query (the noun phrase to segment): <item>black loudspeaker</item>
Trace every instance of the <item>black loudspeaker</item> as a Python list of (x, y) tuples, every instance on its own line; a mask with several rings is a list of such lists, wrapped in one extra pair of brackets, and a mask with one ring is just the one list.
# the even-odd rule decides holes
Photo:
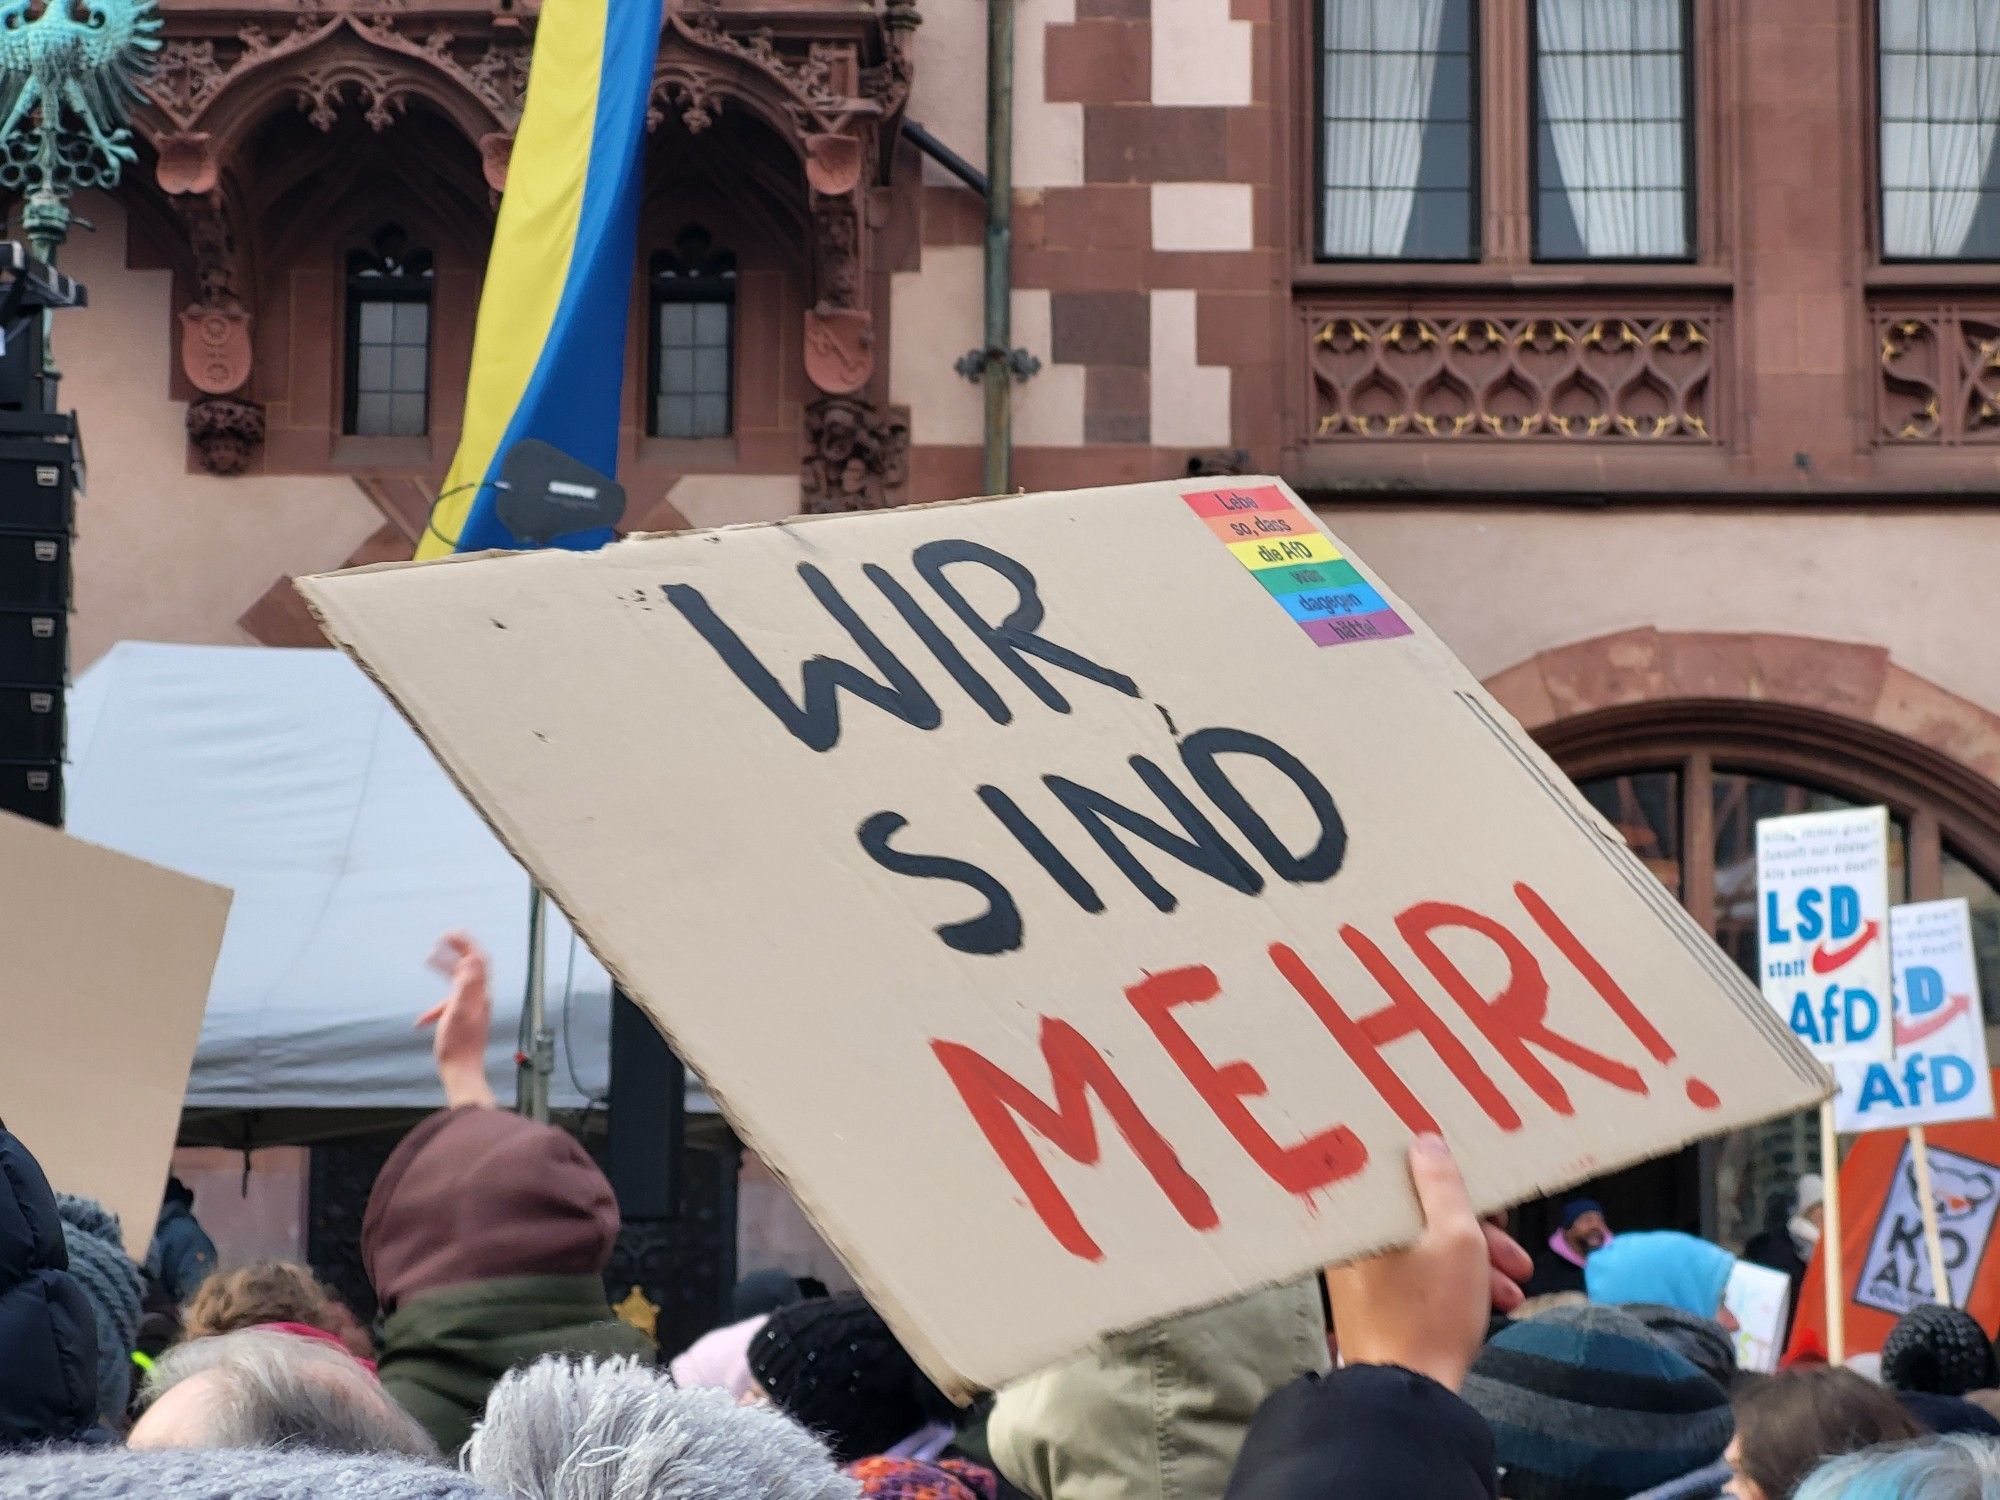
[(0, 399), (0, 809), (59, 826), (63, 815), (63, 769), (74, 507), (83, 467), (74, 415), (12, 410)]

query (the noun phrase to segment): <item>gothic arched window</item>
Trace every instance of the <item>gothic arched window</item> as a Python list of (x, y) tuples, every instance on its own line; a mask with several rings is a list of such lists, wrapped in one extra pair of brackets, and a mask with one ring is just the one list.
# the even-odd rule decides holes
[(733, 430), (733, 373), (737, 271), (734, 253), (716, 247), (708, 231), (691, 225), (678, 236), (672, 249), (655, 253), (650, 264), (651, 316), (649, 371), (648, 433), (656, 437), (678, 439), (726, 438)]
[(346, 262), (345, 433), (371, 437), (412, 437), (427, 434), (434, 259), (430, 251), (413, 247), (403, 229), (390, 224), (377, 232), (369, 248), (351, 251)]
[[(1734, 703), (1640, 705), (1610, 709), (1543, 729), (1537, 736), (1600, 813), (1618, 828), (1634, 851), (1754, 982), (1757, 959), (1755, 824), (1764, 817), (1880, 803), (1890, 810), (1890, 899), (1895, 901), (1964, 897), (1969, 905), (1990, 1040), (2000, 1042), (2000, 803), (1986, 781), (1936, 752), (1871, 727), (1783, 705)], [(1785, 1212), (1798, 1173), (1820, 1170), (1816, 1119), (1805, 1115), (1774, 1120), (1596, 1183), (1593, 1190), (1637, 1229), (1667, 1222), (1737, 1246)], [(1526, 1230), (1548, 1232), (1532, 1215)]]

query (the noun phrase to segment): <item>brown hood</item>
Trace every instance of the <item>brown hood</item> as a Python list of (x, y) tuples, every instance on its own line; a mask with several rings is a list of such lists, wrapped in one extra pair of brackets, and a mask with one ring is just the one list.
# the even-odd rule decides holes
[(620, 1219), (608, 1180), (579, 1144), (565, 1132), (495, 1108), (469, 1106), (436, 1112), (421, 1122), (394, 1150), (379, 1173), (364, 1214), (361, 1246), (365, 1270), (385, 1311), (390, 1312), (412, 1297), (443, 1287), (504, 1277), (599, 1274), (609, 1261)]

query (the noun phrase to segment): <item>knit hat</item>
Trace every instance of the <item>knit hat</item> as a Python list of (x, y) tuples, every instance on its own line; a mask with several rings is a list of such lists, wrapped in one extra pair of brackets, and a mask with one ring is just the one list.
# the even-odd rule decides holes
[(1496, 1441), (1502, 1492), (1512, 1500), (1618, 1500), (1715, 1463), (1735, 1430), (1727, 1397), (1717, 1385), (1621, 1309), (1589, 1306), (1557, 1310), (1511, 1326), (1484, 1346), (1464, 1384), (1461, 1395), (1487, 1420)]
[(994, 1471), (960, 1459), (926, 1460), (872, 1457), (850, 1464), (845, 1472), (860, 1482), (864, 1500), (996, 1500), (999, 1482)]
[(1712, 1319), (1697, 1317), (1674, 1307), (1646, 1304), (1629, 1304), (1621, 1309), (1643, 1324), (1656, 1339), (1687, 1359), (1725, 1391), (1731, 1388), (1738, 1374), (1735, 1345), (1729, 1333)]
[(366, 1496), (373, 1500), (494, 1500), (489, 1491), (449, 1469), (400, 1459), (288, 1449), (140, 1449), (96, 1447), (45, 1450), (17, 1457), (0, 1458), (0, 1494), (11, 1500), (155, 1500), (323, 1500), (330, 1495)]
[(789, 1272), (781, 1268), (766, 1268), (752, 1272), (738, 1281), (732, 1293), (732, 1321), (743, 1321), (806, 1300), (797, 1279)]
[(775, 1312), (751, 1342), (748, 1363), (759, 1386), (793, 1419), (821, 1436), (840, 1464), (878, 1454), (927, 1423), (939, 1397), (882, 1319), (859, 1294), (807, 1301)]
[(1580, 1198), (1565, 1203), (1560, 1212), (1558, 1222), (1560, 1229), (1566, 1232), (1581, 1218), (1588, 1214), (1594, 1213), (1602, 1215), (1602, 1208), (1594, 1199)]
[(1611, 1304), (1641, 1303), (1671, 1306), (1700, 1318), (1715, 1318), (1736, 1260), (1728, 1251), (1698, 1237), (1674, 1231), (1654, 1231), (1623, 1234), (1585, 1260), (1586, 1288), (1592, 1302)]
[(2000, 1364), (1981, 1325), (1970, 1314), (1954, 1308), (1925, 1303), (1912, 1308), (1897, 1323), (1882, 1346), (1882, 1382), (1894, 1390), (1949, 1396), (2000, 1386)]
[(406, 1300), (441, 1287), (530, 1275), (598, 1276), (608, 1263), (620, 1224), (615, 1197), (602, 1171), (574, 1138), (561, 1130), (497, 1108), (470, 1106), (437, 1111), (419, 1123), (393, 1150), (378, 1174), (364, 1213), (361, 1238), (363, 1265), (385, 1313), (394, 1313)]
[(95, 1199), (58, 1192), (56, 1199), (71, 1270), (92, 1306), (97, 1334), (97, 1385), (100, 1416), (122, 1420), (130, 1403), (131, 1353), (136, 1346), (145, 1288), (138, 1268), (125, 1253), (119, 1218)]
[(586, 1496), (622, 1500), (859, 1500), (859, 1485), (836, 1468), (825, 1448), (799, 1425), (768, 1405), (744, 1405), (721, 1390), (678, 1390), (664, 1372), (630, 1359), (573, 1361), (549, 1355), (505, 1375), (490, 1393), (482, 1419), (460, 1455), (465, 1471), (498, 1493), (512, 1497)]

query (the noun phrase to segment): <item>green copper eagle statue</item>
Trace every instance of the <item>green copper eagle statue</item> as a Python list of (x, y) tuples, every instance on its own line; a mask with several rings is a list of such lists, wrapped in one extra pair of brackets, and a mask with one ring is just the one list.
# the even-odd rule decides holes
[(37, 258), (52, 262), (70, 223), (69, 199), (79, 189), (115, 187), (126, 164), (136, 159), (129, 124), (131, 107), (140, 97), (139, 84), (153, 69), (162, 24), (154, 0), (0, 0), (0, 155), (0, 187), (24, 195), (24, 225)]

